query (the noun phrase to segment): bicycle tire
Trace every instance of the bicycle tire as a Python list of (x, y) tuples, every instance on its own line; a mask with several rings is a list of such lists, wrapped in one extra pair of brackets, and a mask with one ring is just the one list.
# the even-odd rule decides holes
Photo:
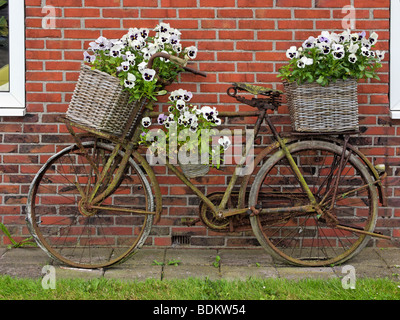
[[(339, 230), (320, 218), (316, 213), (302, 214), (292, 212), (285, 216), (275, 217), (262, 214), (250, 217), (251, 224), (254, 234), (263, 248), (274, 257), (289, 264), (300, 266), (329, 266), (343, 263), (357, 254), (367, 245), (370, 237), (364, 234)], [(369, 232), (373, 231), (376, 223), (378, 207), (378, 194), (372, 178), (368, 170), (356, 156), (348, 151), (346, 155), (347, 161), (343, 170), (341, 171), (334, 211), (339, 223), (350, 224)], [(282, 149), (269, 157), (262, 166), (256, 176), (249, 195), (249, 206), (260, 205), (264, 208), (282, 206), (290, 207), (309, 204), (310, 201), (302, 189), (289, 164)], [(332, 189), (335, 174), (343, 150), (341, 146), (324, 141), (313, 140), (296, 142), (288, 147), (300, 170), (317, 200), (322, 202), (324, 198), (329, 203), (329, 190)], [(356, 192), (355, 190), (366, 185), (367, 186)]]
[[(37, 174), (31, 184), (27, 202), (27, 224), (30, 231), (37, 243), (50, 257), (63, 264), (79, 268), (104, 268), (123, 262), (134, 254), (144, 243), (150, 232), (154, 215), (143, 215), (96, 209), (89, 212), (83, 212), (78, 186), (82, 189), (90, 190), (96, 179), (91, 167), (81, 151), (76, 145), (71, 145), (49, 158)], [(115, 206), (127, 206), (132, 202), (132, 207), (154, 211), (154, 201), (151, 186), (142, 170), (132, 157), (129, 158), (127, 169), (112, 195), (105, 199), (105, 203), (111, 204)], [(115, 149), (111, 143), (90, 141), (83, 143), (83, 147), (90, 153), (93, 160), (99, 161), (98, 165), (100, 169), (110, 153)], [(124, 157), (124, 152), (120, 151), (117, 157)]]

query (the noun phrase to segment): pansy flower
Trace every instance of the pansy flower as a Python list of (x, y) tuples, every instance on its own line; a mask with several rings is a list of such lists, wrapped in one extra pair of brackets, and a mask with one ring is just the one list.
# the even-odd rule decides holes
[(381, 61), (384, 59), (385, 55), (385, 51), (381, 51), (377, 50), (376, 52), (376, 56), (380, 62)]
[(218, 140), (218, 143), (222, 146), (225, 151), (229, 148), (231, 144), (231, 140), (226, 136), (223, 137)]
[(306, 65), (312, 65), (313, 63), (313, 59), (309, 58), (308, 58), (304, 56), (305, 57), (303, 57), (298, 61), (297, 66), (300, 68), (305, 68)]
[(215, 107), (213, 108), (212, 108), (208, 106), (204, 106), (201, 110), (202, 113), (204, 118), (209, 121), (211, 121), (217, 118), (218, 114), (218, 112)]
[(171, 28), (169, 23), (160, 23), (159, 26), (158, 24), (154, 30), (155, 31), (162, 33), (169, 33), (169, 32)]
[(185, 101), (183, 100), (177, 100), (176, 105), (177, 110), (181, 112), (183, 111), (186, 105)]
[(295, 46), (291, 46), (286, 52), (286, 57), (290, 59), (298, 58), (299, 54), (297, 50), (297, 47)]
[(142, 75), (143, 79), (146, 81), (152, 81), (154, 79), (156, 72), (155, 70), (146, 68), (146, 69), (143, 70)]
[(303, 48), (308, 49), (315, 47), (316, 39), (314, 37), (310, 36), (302, 45)]
[(349, 30), (347, 30), (338, 35), (338, 42), (340, 43), (344, 43), (350, 41), (350, 39), (351, 35)]
[(173, 45), (173, 49), (177, 54), (178, 52), (178, 54), (182, 52), (182, 45), (183, 44), (179, 43), (175, 45)]
[(351, 54), (350, 54), (348, 58), (349, 62), (353, 63), (353, 64), (358, 60), (356, 55), (353, 53)]
[(159, 125), (163, 125), (168, 118), (169, 117), (164, 114), (160, 114), (157, 120), (157, 121)]
[(143, 127), (147, 128), (148, 127), (150, 126), (152, 122), (151, 121), (150, 117), (145, 117), (142, 119), (142, 123)]
[(133, 88), (135, 86), (136, 76), (131, 73), (128, 73), (127, 79), (124, 82), (124, 86), (128, 88)]
[(317, 46), (321, 52), (325, 55), (330, 53), (331, 52), (331, 48), (328, 44), (324, 43), (318, 43)]
[(378, 38), (378, 34), (375, 32), (374, 32), (370, 35), (369, 40), (369, 42), (371, 45), (375, 45), (377, 42)]
[(113, 57), (119, 57), (123, 54), (121, 52), (123, 48), (121, 45), (116, 45), (112, 47), (110, 51), (110, 55)]
[(350, 35), (350, 37), (351, 41), (356, 42), (358, 41), (359, 37), (358, 33), (354, 33)]
[(140, 34), (143, 39), (147, 39), (149, 35), (149, 29), (145, 28), (140, 28), (142, 29), (139, 29)]
[(358, 50), (359, 48), (359, 44), (355, 43), (350, 43), (349, 48), (348, 46), (348, 50), (351, 54), (355, 54)]
[(365, 39), (366, 33), (367, 32), (363, 31), (357, 34), (359, 35), (358, 40), (361, 41), (364, 37)]
[(125, 72), (129, 71), (131, 65), (129, 61), (125, 61), (121, 63), (121, 67), (124, 72)]
[(364, 46), (361, 48), (361, 52), (363, 56), (368, 57), (370, 56), (370, 52), (368, 48)]
[(143, 72), (147, 67), (147, 63), (143, 61), (144, 62), (139, 63), (138, 65), (138, 69), (140, 73), (144, 73)]
[(89, 63), (93, 63), (96, 59), (96, 56), (94, 55), (90, 55), (86, 50), (84, 53), (84, 60)]
[(186, 53), (187, 51), (187, 56), (191, 59), (195, 59), (197, 55), (198, 50), (195, 46), (191, 46), (185, 49)]

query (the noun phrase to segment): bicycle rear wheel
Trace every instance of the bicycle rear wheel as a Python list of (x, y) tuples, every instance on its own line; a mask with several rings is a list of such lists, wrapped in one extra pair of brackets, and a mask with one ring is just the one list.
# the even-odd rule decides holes
[[(38, 173), (31, 184), (27, 204), (27, 218), (28, 226), (38, 245), (52, 257), (64, 264), (80, 268), (96, 268), (107, 267), (123, 261), (128, 258), (139, 248), (143, 245), (150, 231), (153, 220), (153, 215), (136, 213), (128, 210), (135, 210), (154, 211), (153, 195), (150, 185), (141, 169), (131, 156), (128, 165), (121, 179), (111, 194), (100, 204), (108, 209), (98, 208), (88, 208), (85, 204), (82, 194), (90, 194), (98, 178), (87, 156), (94, 162), (101, 173), (115, 146), (108, 143), (91, 141), (83, 143), (86, 155), (75, 145), (66, 148), (50, 158)], [(121, 150), (114, 161), (119, 161), (124, 154)], [(112, 210), (121, 208), (129, 209), (123, 212)], [(106, 185), (101, 185), (100, 189), (105, 189)]]
[[(338, 221), (339, 225), (370, 232), (374, 230), (377, 217), (378, 203), (377, 191), (368, 170), (354, 154), (346, 153), (343, 170), (339, 171), (339, 166), (343, 149), (339, 145), (321, 141), (300, 141), (289, 146), (289, 150), (313, 194), (323, 211), (330, 210), (333, 196), (335, 200), (334, 207), (329, 211)], [(316, 212), (300, 212), (293, 211), (277, 214), (261, 214), (250, 218), (253, 231), (262, 246), (272, 255), (291, 264), (302, 266), (324, 266), (342, 263), (352, 257), (363, 249), (371, 237), (359, 232), (341, 230), (333, 223)], [(260, 205), (264, 208), (289, 208), (309, 205), (310, 201), (299, 182), (283, 152), (279, 150), (265, 162), (256, 177), (249, 196), (249, 206)], [(332, 195), (336, 179), (340, 175), (336, 197)]]

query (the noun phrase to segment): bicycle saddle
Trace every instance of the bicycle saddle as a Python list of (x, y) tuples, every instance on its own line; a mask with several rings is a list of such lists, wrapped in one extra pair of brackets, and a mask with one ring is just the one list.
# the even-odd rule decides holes
[(283, 94), (283, 92), (279, 90), (275, 90), (270, 88), (267, 88), (260, 86), (244, 83), (233, 83), (233, 86), (238, 89), (244, 91), (246, 91), (254, 95), (265, 95), (269, 96), (272, 94)]
[[(233, 83), (232, 87), (228, 88), (227, 93), (230, 96), (234, 98), (238, 101), (257, 108), (260, 109), (273, 109), (278, 108), (281, 104), (281, 96), (283, 92), (279, 90), (276, 90), (260, 86), (243, 83)], [(260, 95), (268, 97), (266, 98), (253, 98), (250, 100), (243, 97), (238, 96), (238, 91), (246, 91), (254, 95)]]

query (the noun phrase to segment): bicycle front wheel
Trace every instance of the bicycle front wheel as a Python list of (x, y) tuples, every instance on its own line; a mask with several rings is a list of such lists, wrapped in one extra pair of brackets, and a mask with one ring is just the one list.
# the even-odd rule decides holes
[[(370, 232), (374, 230), (377, 217), (378, 203), (378, 197), (376, 187), (368, 170), (354, 154), (346, 153), (343, 161), (342, 170), (339, 170), (343, 147), (332, 143), (311, 140), (298, 142), (288, 146), (294, 160), (322, 210), (327, 210), (338, 220), (334, 223), (322, 215), (316, 212), (302, 212), (294, 208), (310, 204), (310, 200), (302, 188), (283, 151), (278, 151), (265, 162), (256, 177), (249, 196), (249, 206), (260, 205), (264, 208), (293, 208), (282, 213), (261, 214), (250, 218), (253, 231), (261, 245), (273, 256), (291, 264), (302, 266), (324, 266), (342, 263), (352, 257), (363, 249), (371, 237), (353, 230), (360, 230)], [(351, 227), (351, 231), (340, 229), (338, 225)], [(333, 193), (337, 182), (337, 194)]]
[[(105, 167), (114, 149), (113, 145), (102, 142), (91, 141), (83, 143), (85, 153), (75, 145), (68, 147), (51, 157), (38, 173), (31, 184), (27, 204), (27, 220), (29, 229), (39, 246), (53, 258), (67, 265), (80, 268), (98, 268), (107, 267), (123, 261), (129, 257), (139, 248), (143, 245), (150, 231), (154, 215), (138, 213), (138, 209), (149, 212), (154, 210), (152, 191), (148, 180), (134, 159), (130, 158), (126, 169), (110, 195), (104, 199), (98, 208), (90, 208), (85, 205), (85, 194), (90, 195)], [(112, 162), (108, 172), (112, 170), (125, 154), (121, 150)], [(98, 190), (104, 190), (111, 180), (105, 180)], [(122, 208), (126, 211), (118, 210)]]

